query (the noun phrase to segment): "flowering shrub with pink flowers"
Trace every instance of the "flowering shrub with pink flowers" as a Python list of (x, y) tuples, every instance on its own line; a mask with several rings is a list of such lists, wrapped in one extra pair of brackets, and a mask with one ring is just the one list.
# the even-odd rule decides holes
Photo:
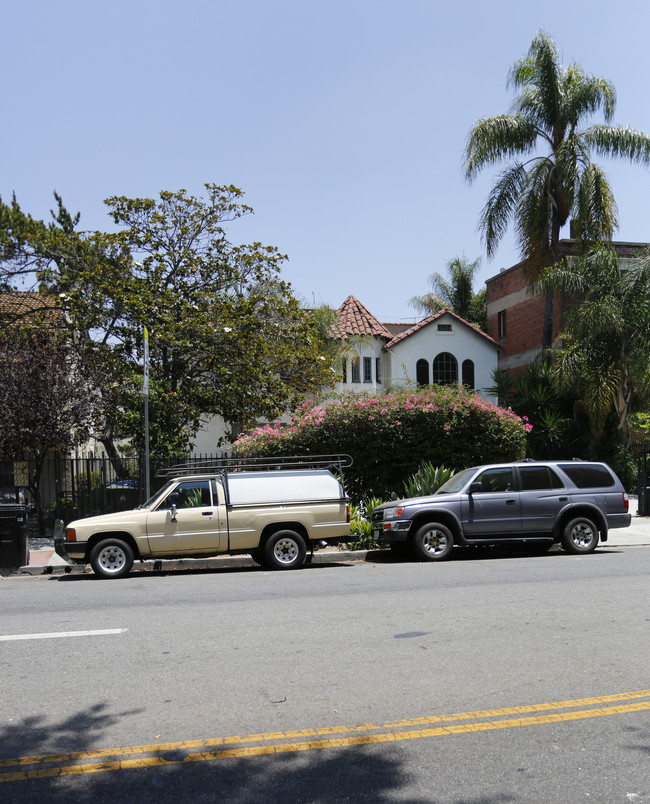
[(404, 481), (417, 471), (423, 461), (459, 469), (481, 463), (515, 460), (525, 456), (526, 436), (531, 426), (509, 409), (501, 408), (462, 388), (447, 386), (431, 386), (426, 388), (397, 390), (378, 396), (351, 393), (338, 398), (304, 403), (288, 424), (265, 425), (239, 438), (233, 447), (236, 455), (250, 457), (290, 455), (348, 453), (353, 457), (353, 466), (345, 472), (346, 489), (354, 501), (374, 496), (386, 498), (393, 493), (402, 494)]

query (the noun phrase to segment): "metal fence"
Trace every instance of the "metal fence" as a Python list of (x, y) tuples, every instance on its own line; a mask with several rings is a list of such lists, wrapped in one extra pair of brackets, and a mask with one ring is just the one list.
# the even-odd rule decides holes
[[(32, 461), (0, 461), (0, 489), (20, 488), (31, 506), (30, 529), (32, 535), (45, 535), (52, 531), (57, 520), (67, 523), (77, 518), (130, 509), (146, 501), (144, 456), (122, 456), (119, 460), (119, 472), (106, 454), (96, 457), (54, 457), (46, 459), (38, 477), (36, 464)], [(152, 458), (150, 462), (150, 485), (152, 494), (166, 481), (156, 478), (157, 471), (177, 463), (191, 463), (226, 458), (228, 453), (217, 454), (168, 456), (163, 458)]]

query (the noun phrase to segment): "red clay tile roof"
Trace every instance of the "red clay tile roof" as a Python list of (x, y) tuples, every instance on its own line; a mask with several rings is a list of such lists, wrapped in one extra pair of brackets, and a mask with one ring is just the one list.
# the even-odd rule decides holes
[(422, 329), (423, 329), (444, 316), (449, 316), (461, 325), (469, 329), (498, 349), (498, 343), (492, 338), (459, 316), (447, 309), (443, 309), (406, 329), (402, 332), (391, 339), (384, 347), (388, 349), (399, 343)]
[(49, 324), (57, 322), (60, 316), (60, 312), (57, 308), (56, 300), (51, 296), (46, 296), (34, 291), (7, 291), (0, 293), (0, 316), (10, 321), (26, 320), (32, 317), (40, 317)]
[(392, 337), (392, 333), (370, 313), (366, 307), (351, 294), (338, 309), (338, 323), (333, 326), (333, 334), (335, 338), (346, 339), (349, 335), (364, 336), (380, 336), (389, 341)]

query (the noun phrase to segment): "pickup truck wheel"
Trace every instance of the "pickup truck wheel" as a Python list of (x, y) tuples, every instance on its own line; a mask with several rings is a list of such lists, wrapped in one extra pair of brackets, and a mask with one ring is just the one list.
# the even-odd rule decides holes
[(573, 519), (569, 520), (564, 529), (562, 536), (562, 545), (566, 551), (576, 554), (584, 554), (593, 552), (598, 544), (599, 540), (599, 535), (598, 528), (592, 520), (584, 516), (580, 516)]
[(266, 566), (266, 562), (263, 549), (255, 549), (250, 551), (250, 555), (254, 562), (261, 566)]
[(417, 530), (413, 537), (412, 544), (412, 549), (415, 556), (418, 560), (438, 561), (443, 560), (449, 557), (453, 548), (453, 537), (451, 531), (445, 526), (438, 523), (428, 523)]
[(302, 565), (306, 555), (306, 543), (298, 533), (288, 530), (282, 530), (271, 535), (267, 540), (264, 546), (264, 559), (267, 566), (272, 569), (293, 569)]
[(93, 548), (90, 555), (90, 562), (94, 573), (103, 578), (120, 578), (126, 576), (132, 568), (134, 558), (132, 549), (126, 542), (115, 538), (110, 538), (98, 542)]

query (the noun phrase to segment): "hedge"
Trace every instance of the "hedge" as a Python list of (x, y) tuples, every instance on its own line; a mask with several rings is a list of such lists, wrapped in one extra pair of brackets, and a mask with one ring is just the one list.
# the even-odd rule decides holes
[(240, 437), (234, 445), (234, 454), (247, 457), (261, 457), (289, 455), (347, 453), (353, 457), (353, 466), (345, 472), (346, 489), (354, 501), (372, 496), (385, 497), (402, 493), (404, 481), (415, 472), (424, 461), (457, 469), (483, 463), (515, 460), (524, 457), (529, 424), (510, 410), (496, 406), (481, 397), (462, 388), (447, 386), (428, 386), (414, 390), (395, 390), (379, 396), (351, 393), (339, 398), (305, 403), (287, 424), (268, 424)]

